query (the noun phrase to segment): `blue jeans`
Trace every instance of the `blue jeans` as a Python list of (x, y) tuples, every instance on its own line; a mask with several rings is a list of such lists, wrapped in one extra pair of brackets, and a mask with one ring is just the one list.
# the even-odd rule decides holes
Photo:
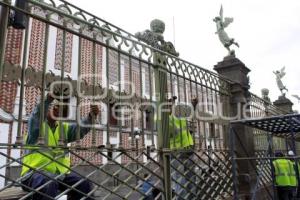
[(278, 200), (291, 200), (295, 199), (293, 197), (293, 192), (296, 188), (297, 187), (281, 186), (277, 186), (276, 189), (277, 187)]
[[(44, 186), (39, 191), (53, 198), (60, 194), (60, 192), (69, 188), (61, 184), (54, 180), (51, 180), (48, 176), (52, 178), (56, 177), (57, 175), (49, 173), (45, 173), (48, 175), (46, 176), (41, 173), (33, 173), (30, 177), (23, 181), (21, 182), (25, 185), (31, 188), (36, 189), (43, 185), (46, 183), (48, 184)], [(71, 186), (75, 184), (82, 179), (82, 178), (73, 173), (72, 173), (64, 175), (60, 180), (67, 185), (71, 187)], [(84, 180), (74, 188), (86, 194), (88, 194), (92, 189), (91, 183), (87, 180)], [(69, 199), (73, 200), (82, 198), (84, 195), (76, 191), (70, 191), (67, 193), (68, 195), (68, 199)], [(51, 198), (49, 198), (43, 195), (38, 193), (34, 193), (33, 197), (32, 195), (32, 200), (47, 200)], [(27, 191), (32, 191), (25, 188), (22, 188)], [(89, 200), (92, 198), (86, 198)], [(48, 183), (46, 182), (51, 181)]]

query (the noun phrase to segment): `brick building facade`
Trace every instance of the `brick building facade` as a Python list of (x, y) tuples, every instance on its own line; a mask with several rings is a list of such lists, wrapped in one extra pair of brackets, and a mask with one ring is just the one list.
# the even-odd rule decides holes
[[(24, 43), (25, 31), (9, 28), (7, 38), (7, 43), (5, 60), (13, 64), (22, 65), (22, 59), (26, 59), (26, 66), (41, 72), (46, 62), (46, 72), (50, 71), (57, 75), (61, 75), (61, 67), (64, 67), (65, 76), (70, 76), (73, 80), (77, 80), (79, 73), (88, 84), (92, 84), (92, 77), (87, 75), (96, 74), (96, 84), (100, 84), (104, 87), (118, 89), (117, 84), (118, 81), (132, 81), (134, 86), (132, 91), (139, 96), (150, 96), (149, 80), (151, 77), (148, 66), (124, 55), (120, 55), (115, 51), (109, 50), (98, 44), (93, 44), (92, 42), (69, 33), (65, 32), (65, 41), (63, 40), (65, 31), (49, 25), (48, 42), (46, 46), (46, 24), (40, 21), (34, 19), (30, 19), (29, 24), (29, 39), (27, 49), (24, 49)], [(1, 115), (9, 115), (14, 116), (15, 120), (8, 121), (2, 120), (0, 124), (0, 128), (9, 125), (9, 131), (3, 136), (8, 138), (8, 143), (14, 143), (17, 135), (17, 123), (19, 107), (20, 91), (20, 86), (15, 82), (2, 82), (0, 101)], [(33, 109), (39, 101), (41, 92), (39, 88), (30, 86), (25, 86), (23, 112), (23, 120), (28, 118)], [(92, 134), (90, 133), (80, 140), (80, 145), (85, 147), (93, 145), (107, 145), (107, 136), (106, 131), (96, 131), (96, 144), (92, 144)], [(120, 142), (124, 148), (131, 148), (131, 143), (128, 133), (122, 133), (122, 141), (120, 141), (120, 132), (110, 132), (109, 137), (109, 143), (114, 147), (118, 147)], [(140, 112), (133, 120), (122, 120), (122, 126), (126, 128), (131, 127), (132, 122), (134, 127), (138, 127), (142, 129), (142, 123), (146, 128), (146, 123), (147, 115), (142, 120)], [(106, 124), (110, 118), (105, 112), (106, 106), (101, 102), (101, 113), (99, 119), (102, 124)], [(76, 98), (73, 97), (70, 101), (72, 114), (69, 116), (75, 120), (76, 102)], [(139, 148), (143, 145), (150, 145), (151, 142), (147, 136), (140, 138), (138, 142)], [(107, 158), (101, 156), (93, 157), (93, 163), (100, 164), (107, 162)], [(80, 106), (81, 117), (87, 115), (89, 111), (89, 105)], [(86, 152), (78, 152), (83, 158), (91, 157), (93, 153), (85, 151)], [(124, 163), (130, 160), (127, 156), (123, 155), (116, 161)], [(129, 93), (129, 84), (121, 85), (121, 89)], [(27, 125), (25, 120), (22, 126), (22, 133), (27, 132)], [(75, 165), (80, 162), (78, 158), (72, 157), (72, 161)], [(80, 103), (89, 103), (90, 100), (83, 98)], [(20, 151), (13, 153), (16, 157), (20, 157)], [(27, 58), (23, 57), (23, 51), (27, 51)], [(107, 85), (106, 72), (108, 69), (108, 81), (109, 85)], [(93, 59), (95, 59), (95, 67), (93, 70)], [(47, 45), (48, 49), (45, 49)]]

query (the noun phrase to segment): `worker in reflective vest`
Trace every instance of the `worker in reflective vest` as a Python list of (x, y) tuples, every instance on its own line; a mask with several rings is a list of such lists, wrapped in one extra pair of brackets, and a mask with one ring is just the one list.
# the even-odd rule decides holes
[(192, 161), (193, 152), (192, 148), (194, 144), (193, 138), (189, 130), (186, 118), (179, 115), (180, 117), (174, 116), (179, 113), (171, 112), (171, 108), (175, 105), (175, 100), (178, 98), (175, 96), (169, 97), (168, 102), (170, 103), (169, 108), (170, 109), (169, 116), (169, 133), (170, 139), (169, 143), (170, 145), (170, 149), (175, 150), (179, 150), (177, 155), (174, 151), (173, 157), (171, 161), (172, 171), (172, 179), (175, 181), (172, 181), (172, 188), (174, 193), (177, 193), (177, 200), (183, 200), (187, 193), (195, 190), (195, 186), (192, 182), (193, 182), (193, 177), (194, 171), (193, 173), (194, 165)]
[[(170, 144), (170, 148), (173, 149), (186, 149), (191, 148), (194, 144), (192, 136), (190, 133), (189, 128), (187, 123), (187, 119), (184, 117), (177, 117), (176, 118), (175, 113), (170, 112), (169, 117), (169, 126)], [(175, 103), (175, 100), (178, 98), (175, 96), (172, 97), (167, 100), (171, 103), (172, 107)]]
[[(288, 156), (290, 160), (293, 164), (295, 171), (296, 172), (298, 170), (298, 174), (296, 173), (296, 178), (297, 176), (297, 181), (299, 181), (299, 177), (298, 177), (300, 173), (300, 165), (298, 161), (297, 163), (295, 158), (295, 153), (291, 150), (289, 150), (287, 156), (288, 154)], [(296, 189), (293, 191), (294, 195), (295, 198), (299, 199), (300, 195), (300, 184), (298, 184), (297, 189)], [(296, 166), (296, 162), (297, 164)]]
[(175, 116), (171, 114), (169, 117), (169, 122), (170, 142), (170, 147), (171, 149), (175, 149), (188, 148), (194, 145), (193, 139), (188, 129), (187, 122), (188, 121), (184, 118), (178, 118)]
[(293, 163), (288, 159), (284, 158), (284, 156), (282, 152), (276, 152), (274, 156), (278, 158), (271, 163), (273, 163), (275, 179), (275, 184), (277, 191), (279, 200), (292, 200), (293, 198), (293, 190), (294, 192), (297, 186), (297, 180)]
[[(45, 112), (44, 114), (45, 118), (43, 123), (42, 121), (42, 130), (39, 129), (40, 121), (41, 105), (39, 104), (35, 107), (28, 121), (28, 135), (27, 133), (25, 144), (34, 146), (25, 149), (25, 155), (23, 159), (23, 164), (21, 173), (23, 185), (28, 187), (23, 187), (23, 189), (30, 191), (34, 189), (44, 194), (35, 193), (32, 197), (33, 200), (44, 200), (52, 198), (58, 195), (60, 190), (61, 191), (68, 189), (66, 185), (71, 187), (76, 184), (75, 190), (71, 190), (68, 194), (69, 199), (80, 199), (84, 195), (80, 193), (88, 194), (92, 190), (92, 186), (90, 182), (86, 180), (80, 180), (83, 179), (74, 173), (69, 171), (70, 167), (70, 158), (67, 152), (59, 148), (55, 148), (58, 146), (61, 135), (61, 131), (63, 131), (64, 140), (68, 143), (76, 140), (77, 126), (76, 124), (63, 123), (59, 123), (55, 120), (60, 116), (60, 109), (66, 112), (66, 107), (60, 108), (60, 103), (52, 97), (54, 95), (48, 94), (45, 101)], [(84, 119), (81, 123), (88, 125), (92, 123), (92, 116), (96, 117), (100, 111), (96, 105), (91, 106), (89, 116)], [(38, 145), (38, 139), (39, 135), (45, 136), (45, 145), (53, 147), (53, 148), (41, 148), (33, 145)], [(80, 127), (80, 139), (89, 132), (90, 128), (84, 127)], [(56, 179), (60, 181), (55, 181)]]

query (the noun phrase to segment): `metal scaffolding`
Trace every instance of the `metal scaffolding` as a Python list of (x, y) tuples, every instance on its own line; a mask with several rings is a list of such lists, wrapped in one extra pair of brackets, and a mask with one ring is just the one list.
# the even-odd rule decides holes
[[(295, 162), (298, 162), (296, 143), (299, 139), (300, 127), (300, 114), (288, 114), (286, 115), (281, 115), (269, 117), (265, 117), (248, 119), (232, 121), (230, 124), (230, 139), (231, 143), (230, 148), (231, 152), (233, 181), (234, 187), (234, 199), (239, 199), (240, 195), (238, 190), (239, 186), (239, 175), (238, 162), (245, 162), (250, 165), (253, 170), (254, 170), (257, 177), (256, 183), (251, 193), (252, 199), (257, 199), (258, 191), (262, 185), (266, 191), (268, 195), (264, 198), (271, 199), (275, 199), (275, 195), (274, 172), (272, 162), (275, 158), (274, 155), (274, 151), (278, 150), (283, 151), (286, 153), (291, 149), (295, 154)], [(263, 131), (266, 135), (268, 140), (268, 145), (267, 143), (268, 150), (263, 155), (259, 155), (254, 157), (240, 157), (238, 152), (236, 150), (236, 142), (243, 146), (241, 139), (238, 132), (232, 127), (235, 125), (242, 125)], [(274, 148), (273, 143), (273, 137), (285, 138), (285, 149), (278, 149)], [(299, 183), (298, 165), (296, 165), (296, 173)], [(247, 155), (248, 153), (246, 149), (243, 149)]]

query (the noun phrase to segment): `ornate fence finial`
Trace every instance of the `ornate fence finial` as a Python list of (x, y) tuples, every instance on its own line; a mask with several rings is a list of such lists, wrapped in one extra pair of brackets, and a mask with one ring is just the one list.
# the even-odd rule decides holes
[(178, 57), (179, 55), (178, 51), (177, 53), (174, 46), (171, 42), (166, 42), (164, 39), (163, 34), (165, 30), (165, 23), (162, 21), (158, 19), (155, 19), (151, 21), (150, 26), (150, 30), (146, 30), (142, 32), (137, 32), (135, 35), (137, 38), (153, 47), (171, 54)]
[(217, 29), (216, 34), (218, 34), (220, 40), (224, 47), (228, 50), (230, 56), (231, 55), (235, 55), (235, 51), (230, 49), (230, 46), (233, 44), (239, 47), (239, 45), (238, 43), (234, 41), (234, 38), (230, 38), (226, 32), (225, 33), (225, 28), (231, 23), (233, 22), (233, 18), (224, 17), (226, 18), (224, 20), (223, 17), (223, 8), (221, 4), (221, 6), (219, 16), (216, 17), (212, 20), (216, 23)]
[(284, 74), (286, 74), (284, 70), (285, 70), (285, 67), (282, 67), (279, 72), (278, 70), (272, 72), (275, 74), (276, 78), (277, 85), (283, 97), (284, 95), (285, 97), (285, 94), (284, 89), (287, 93), (288, 89), (287, 90), (286, 86), (284, 86), (281, 79), (286, 75)]
[(271, 101), (269, 97), (269, 89), (265, 88), (261, 89), (262, 100), (263, 99), (268, 102), (271, 103)]

